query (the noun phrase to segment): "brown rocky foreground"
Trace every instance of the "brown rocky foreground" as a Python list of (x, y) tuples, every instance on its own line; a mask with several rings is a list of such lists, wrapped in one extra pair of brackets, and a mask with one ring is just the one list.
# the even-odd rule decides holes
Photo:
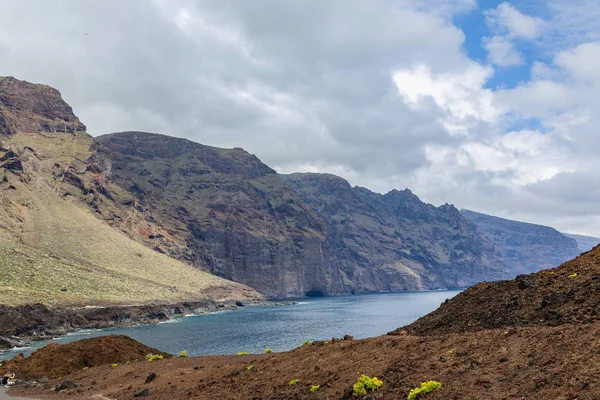
[[(45, 348), (16, 365), (22, 379), (56, 375), (55, 369), (64, 364), (75, 365), (72, 373), (42, 383), (22, 385), (11, 390), (10, 395), (47, 399), (130, 399), (136, 396), (151, 399), (249, 399), (351, 399), (353, 385), (361, 374), (379, 377), (384, 386), (364, 397), (370, 399), (405, 399), (411, 389), (428, 380), (440, 381), (443, 387), (427, 395), (426, 399), (508, 400), (513, 399), (566, 400), (571, 399), (600, 400), (600, 291), (598, 285), (600, 270), (600, 246), (555, 269), (520, 277), (512, 281), (480, 284), (451, 299), (436, 311), (391, 335), (362, 340), (336, 340), (312, 343), (284, 353), (263, 355), (237, 355), (206, 357), (167, 358), (149, 363), (145, 359), (123, 364), (122, 359), (104, 360), (106, 364), (80, 370), (81, 363), (72, 363), (79, 356), (77, 352)], [(26, 364), (35, 362), (36, 357), (53, 361), (40, 373), (26, 377)], [(84, 346), (87, 352), (102, 352), (103, 346), (91, 340)], [(137, 355), (121, 354), (130, 360)], [(56, 392), (55, 387), (61, 385), (66, 389)], [(15, 370), (15, 364), (3, 366)], [(294, 385), (289, 385), (293, 379), (300, 380)], [(311, 388), (318, 385), (319, 389), (311, 393)]]
[[(240, 355), (165, 359), (149, 363), (144, 360), (125, 365), (122, 358), (109, 361), (120, 364), (114, 368), (109, 364), (75, 372), (32, 387), (16, 387), (10, 391), (11, 395), (48, 399), (86, 399), (91, 398), (132, 399), (135, 394), (145, 393), (149, 399), (350, 399), (353, 384), (362, 373), (378, 376), (385, 384), (367, 399), (405, 399), (412, 388), (427, 380), (436, 380), (442, 383), (442, 388), (430, 394), (426, 399), (538, 399), (542, 400), (577, 399), (600, 400), (600, 343), (600, 322), (583, 327), (571, 326), (494, 330), (437, 336), (386, 336), (363, 340), (349, 340), (307, 345), (288, 352), (268, 355)], [(48, 367), (47, 373), (52, 374), (74, 354), (66, 351), (64, 356), (53, 350), (55, 367)], [(61, 384), (68, 388), (57, 393), (54, 388)], [(320, 389), (310, 394), (312, 385), (320, 385)], [(146, 383), (151, 374), (156, 374), (156, 379)], [(293, 379), (301, 380), (295, 385), (288, 384)]]

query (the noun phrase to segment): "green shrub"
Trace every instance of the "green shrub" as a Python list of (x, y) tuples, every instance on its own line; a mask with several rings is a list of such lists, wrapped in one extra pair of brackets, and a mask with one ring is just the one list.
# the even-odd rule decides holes
[(118, 366), (118, 364), (116, 363), (112, 364), (111, 363), (111, 367), (113, 367), (113, 368)]
[(254, 369), (254, 366), (253, 365), (249, 365), (247, 368), (248, 371), (249, 369), (249, 371)]
[(241, 351), (243, 352), (238, 352), (238, 355), (248, 355), (249, 353), (245, 351)]
[(424, 396), (426, 395), (434, 390), (441, 388), (441, 383), (436, 381), (428, 381), (426, 382), (422, 382), (420, 386), (411, 390), (409, 393), (408, 398), (410, 400), (419, 398), (422, 394)]
[(264, 354), (268, 354), (272, 353), (272, 349), (268, 348), (267, 348), (264, 350)]
[(302, 344), (303, 345), (309, 345), (310, 343), (310, 341), (309, 340), (305, 340)]
[(357, 379), (357, 382), (353, 386), (353, 395), (356, 396), (362, 395), (366, 395), (368, 391), (372, 392), (378, 389), (384, 382), (376, 377), (371, 378), (363, 374)]
[(184, 350), (179, 353), (179, 357), (187, 357), (187, 352), (188, 351)]
[(313, 385), (312, 387), (311, 385), (310, 393), (313, 393), (319, 390), (320, 389), (320, 385)]
[(157, 360), (161, 360), (164, 358), (163, 355), (157, 354), (147, 354), (146, 357), (147, 361), (150, 362)]
[(578, 274), (576, 273), (572, 273), (574, 274), (571, 274), (567, 277), (571, 278), (574, 278), (578, 276)]
[(292, 379), (289, 383), (289, 385), (295, 385), (299, 382), (301, 381), (298, 379)]

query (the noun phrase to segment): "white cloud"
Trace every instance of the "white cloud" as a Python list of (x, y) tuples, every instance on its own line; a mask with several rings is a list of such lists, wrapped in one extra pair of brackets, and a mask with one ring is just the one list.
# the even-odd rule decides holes
[[(483, 41), (492, 65), (510, 67), (536, 58), (530, 78), (512, 89), (491, 89), (486, 86), (495, 73), (494, 68), (469, 59), (463, 48), (465, 33), (452, 24), (456, 14), (475, 11), (475, 1), (361, 0), (289, 0), (221, 1), (167, 0), (121, 2), (116, 0), (26, 0), (18, 1), (0, 0), (0, 74), (50, 84), (60, 89), (93, 134), (130, 129), (157, 131), (217, 146), (246, 148), (283, 173), (300, 170), (337, 173), (354, 183), (379, 191), (409, 187), (425, 200), (439, 205), (446, 202), (501, 216), (554, 225), (559, 228), (600, 235), (600, 213), (597, 209), (600, 141), (600, 110), (598, 66), (600, 22), (597, 0), (578, 1), (552, 0), (544, 1), (546, 23), (524, 2), (504, 3), (485, 14), (494, 32)], [(524, 43), (538, 51), (520, 54)]]
[(556, 57), (554, 62), (558, 66), (567, 70), (574, 79), (588, 81), (592, 83), (600, 83), (600, 42), (588, 42), (580, 45), (570, 50), (559, 53)]
[(517, 38), (528, 39), (534, 39), (540, 36), (545, 25), (545, 21), (538, 17), (533, 17), (522, 13), (515, 7), (507, 2), (503, 2), (495, 9), (489, 10), (485, 12), (487, 24), (499, 34), (504, 35), (511, 39)]
[(440, 109), (444, 110), (448, 123), (453, 126), (460, 121), (465, 122), (471, 118), (488, 122), (494, 122), (498, 115), (498, 110), (494, 107), (492, 91), (482, 88), (493, 72), (492, 68), (482, 66), (476, 63), (469, 63), (462, 71), (455, 73), (449, 73), (433, 74), (429, 67), (422, 65), (409, 69), (399, 70), (394, 73), (394, 80), (400, 93), (408, 104), (414, 107), (419, 107), (430, 98)]
[(538, 38), (542, 33), (546, 26), (546, 22), (542, 18), (534, 17), (522, 13), (516, 8), (507, 2), (503, 2), (494, 9), (485, 11), (486, 21), (487, 25), (496, 33), (494, 36), (482, 38), (482, 45), (488, 53), (488, 62), (503, 67), (509, 67), (523, 64), (524, 60), (520, 52), (515, 48), (515, 40), (533, 40)]
[(482, 39), (482, 44), (484, 48), (488, 53), (488, 62), (503, 67), (514, 66), (523, 64), (524, 62), (520, 53), (516, 49), (513, 43), (509, 38), (502, 36), (495, 36), (491, 37), (486, 37)]

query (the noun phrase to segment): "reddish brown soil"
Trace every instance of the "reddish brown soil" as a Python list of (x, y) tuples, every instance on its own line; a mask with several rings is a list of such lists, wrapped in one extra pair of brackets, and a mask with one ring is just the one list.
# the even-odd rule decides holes
[[(566, 325), (558, 327), (550, 327), (492, 330), (443, 336), (385, 336), (371, 339), (307, 345), (288, 352), (269, 355), (256, 355), (178, 358), (149, 363), (145, 361), (114, 367), (108, 365), (82, 370), (38, 387), (13, 389), (10, 394), (48, 399), (85, 399), (99, 393), (110, 399), (124, 400), (133, 398), (133, 394), (145, 388), (149, 390), (148, 399), (220, 399), (224, 400), (253, 399), (349, 399), (352, 386), (361, 373), (382, 378), (384, 385), (370, 397), (376, 399), (405, 399), (410, 389), (425, 380), (436, 380), (442, 382), (442, 388), (426, 397), (431, 400), (450, 399), (527, 399), (552, 400), (571, 399), (600, 400), (600, 322), (584, 326)], [(56, 393), (51, 389), (65, 380), (76, 382), (77, 388)], [(153, 372), (158, 375), (154, 381), (146, 384), (145, 379)], [(321, 385), (321, 389), (313, 394), (309, 392), (311, 385)], [(294, 387), (288, 384), (293, 379), (301, 379)]]
[(52, 378), (58, 378), (83, 369), (85, 367), (93, 367), (107, 364), (122, 363), (135, 360), (145, 360), (145, 356), (150, 353), (155, 354), (161, 354), (166, 357), (171, 357), (168, 354), (142, 344), (126, 336), (120, 335), (106, 336), (82, 340), (67, 344), (51, 344), (35, 352), (31, 356), (26, 358), (18, 357), (0, 366), (0, 375), (9, 372), (15, 372), (20, 379), (33, 379), (45, 377)]
[[(81, 370), (47, 383), (13, 388), (10, 394), (45, 399), (79, 399), (98, 398), (124, 400), (146, 388), (147, 399), (168, 400), (191, 399), (250, 400), (351, 399), (352, 385), (362, 373), (379, 377), (384, 382), (380, 390), (363, 398), (374, 399), (406, 399), (410, 390), (428, 379), (442, 382), (442, 388), (427, 396), (426, 400), (518, 400), (596, 400), (600, 399), (600, 320), (597, 315), (600, 299), (600, 246), (557, 269), (520, 277), (514, 281), (481, 284), (452, 299), (433, 313), (391, 335), (362, 340), (344, 340), (306, 345), (283, 354), (178, 358), (149, 363), (142, 361), (115, 367), (107, 365)], [(66, 380), (74, 382), (77, 386), (57, 393), (52, 388)], [(65, 356), (57, 354), (51, 358), (57, 365), (64, 362)], [(146, 379), (152, 372), (157, 374), (156, 379), (146, 384)], [(311, 385), (321, 385), (318, 391), (310, 393)], [(295, 385), (288, 385), (293, 378), (301, 381)]]
[(540, 326), (556, 326), (564, 324), (586, 324), (600, 320), (600, 245), (592, 250), (554, 269), (544, 270), (534, 274), (522, 275), (513, 280), (481, 283), (467, 290), (444, 304), (435, 311), (425, 316), (409, 326), (396, 330), (391, 334), (397, 334), (404, 330), (412, 334), (425, 335), (455, 333), (507, 327)]

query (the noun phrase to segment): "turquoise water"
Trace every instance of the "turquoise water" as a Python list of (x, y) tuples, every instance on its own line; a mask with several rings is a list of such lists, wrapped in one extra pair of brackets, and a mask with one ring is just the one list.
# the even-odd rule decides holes
[(65, 343), (81, 339), (110, 334), (124, 334), (152, 347), (174, 354), (186, 349), (189, 355), (204, 355), (235, 354), (241, 351), (252, 353), (261, 353), (268, 347), (275, 351), (284, 351), (300, 346), (304, 340), (327, 340), (349, 334), (358, 339), (380, 335), (407, 324), (434, 310), (446, 299), (455, 296), (460, 291), (437, 291), (433, 292), (412, 292), (301, 299), (296, 305), (280, 306), (245, 307), (239, 310), (184, 317), (158, 324), (99, 330), (85, 330), (68, 334), (52, 341), (36, 342), (27, 348), (0, 352), (0, 359), (10, 358), (20, 352), (27, 354), (49, 343)]

